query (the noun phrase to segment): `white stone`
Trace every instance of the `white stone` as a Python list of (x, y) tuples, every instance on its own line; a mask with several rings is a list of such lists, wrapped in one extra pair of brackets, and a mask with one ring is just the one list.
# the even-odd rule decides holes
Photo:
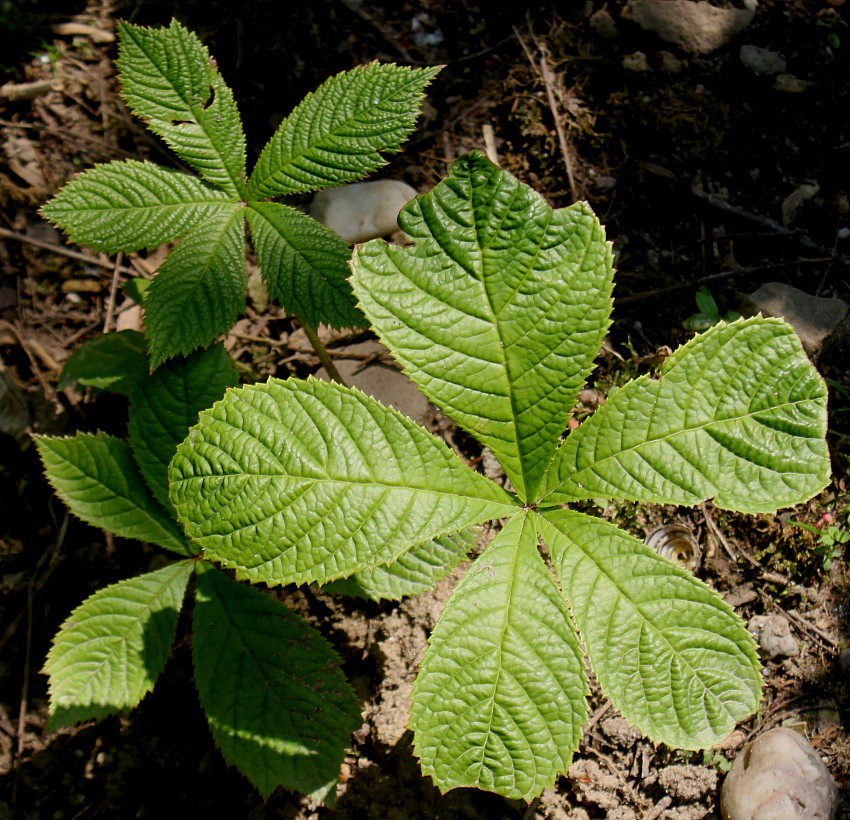
[(784, 617), (774, 614), (755, 616), (748, 623), (748, 630), (753, 636), (759, 646), (759, 654), (766, 659), (773, 659), (779, 657), (793, 657), (799, 652), (799, 645), (791, 634), (788, 622)]
[(765, 733), (746, 746), (737, 756), (721, 790), (721, 810), (724, 820), (827, 820), (833, 817), (837, 808), (838, 790), (830, 773), (816, 752), (805, 738), (791, 729), (779, 727)]
[(359, 243), (391, 234), (398, 230), (398, 216), (400, 209), (416, 196), (418, 192), (406, 183), (396, 180), (385, 179), (352, 184), (320, 191), (314, 195), (309, 214), (350, 243)]
[(778, 282), (770, 282), (762, 286), (743, 300), (740, 313), (750, 316), (760, 313), (765, 316), (782, 317), (792, 326), (808, 352), (812, 353), (818, 349), (829, 334), (833, 332), (847, 315), (848, 306), (842, 299), (813, 296), (786, 284)]

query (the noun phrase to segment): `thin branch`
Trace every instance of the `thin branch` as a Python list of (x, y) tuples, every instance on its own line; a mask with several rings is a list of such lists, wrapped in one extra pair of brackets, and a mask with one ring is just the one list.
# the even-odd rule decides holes
[(344, 386), (347, 386), (345, 382), (328, 353), (327, 349), (320, 339), (315, 329), (307, 322), (300, 317), (296, 317), (304, 330), (307, 337), (316, 354), (330, 379)]
[(123, 260), (123, 254), (119, 253), (116, 257), (113, 269), (113, 273), (104, 322), (103, 332), (108, 333), (111, 329), (115, 312), (115, 304), (121, 267), (121, 263)]

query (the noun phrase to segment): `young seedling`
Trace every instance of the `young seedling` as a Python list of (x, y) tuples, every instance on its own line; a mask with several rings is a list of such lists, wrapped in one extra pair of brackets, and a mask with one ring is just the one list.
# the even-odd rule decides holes
[(708, 287), (704, 285), (696, 291), (695, 300), (699, 312), (688, 317), (682, 324), (686, 330), (701, 332), (723, 321), (730, 322), (740, 318), (741, 314), (735, 311), (729, 311), (722, 315)]
[(209, 406), (239, 381), (232, 363), (221, 345), (172, 359), (151, 375), (141, 333), (129, 331), (98, 337), (75, 353), (63, 371), (63, 380), (109, 389), (130, 396), (129, 443), (109, 435), (78, 434), (70, 438), (35, 438), (49, 481), (77, 517), (118, 535), (156, 544), (183, 558), (163, 568), (115, 583), (93, 594), (71, 613), (55, 637), (45, 666), (50, 682), (49, 730), (131, 709), (152, 689), (167, 660), (190, 577), (195, 576), (192, 645), (196, 686), (212, 733), (226, 760), (238, 767), (265, 796), (281, 785), (332, 802), (349, 734), (361, 724), (357, 700), (340, 669), (340, 661), (325, 639), (313, 628), (266, 594), (234, 581), (204, 560), (175, 520), (167, 492), (167, 465), (200, 410)]
[(131, 252), (182, 239), (157, 272), (145, 304), (148, 347), (153, 368), (172, 356), (187, 354), (229, 330), (245, 303), (245, 226), (247, 222), (269, 295), (310, 326), (323, 322), (335, 327), (364, 325), (347, 281), (350, 250), (344, 241), (313, 219), (273, 198), (337, 186), (366, 176), (385, 163), (379, 151), (397, 151), (413, 128), (425, 88), (440, 68), (412, 68), (374, 63), (334, 76), (296, 107), (264, 148), (250, 176), (246, 174), (245, 138), (234, 98), (199, 39), (174, 20), (168, 28), (152, 29), (120, 23), (119, 76), (125, 103), (200, 176), (133, 160), (98, 165), (74, 179), (41, 210), (44, 216), (65, 230), (72, 241), (106, 253)]
[(830, 474), (825, 440), (825, 388), (788, 324), (760, 318), (715, 325), (668, 358), (658, 380), (644, 376), (626, 384), (562, 442), (569, 410), (591, 369), (609, 323), (612, 283), (611, 251), (599, 223), (584, 203), (553, 211), (537, 194), (475, 152), (456, 161), (447, 179), (403, 209), (399, 224), (415, 244), (407, 249), (375, 240), (355, 249), (352, 282), (361, 308), (383, 341), (429, 398), (498, 457), (515, 491), (509, 492), (463, 464), (445, 444), (403, 416), (356, 390), (315, 380), (277, 380), (233, 390), (201, 416), (169, 467), (171, 497), (180, 520), (207, 560), (234, 569), (238, 578), (265, 584), (316, 583), (397, 567), (417, 544), (491, 518), (507, 521), (454, 591), (432, 635), (413, 691), (410, 723), (423, 770), (444, 790), (466, 785), (530, 800), (567, 770), (587, 716), (584, 649), (605, 693), (624, 716), (655, 741), (686, 749), (709, 748), (758, 706), (761, 680), (753, 639), (717, 593), (616, 526), (563, 505), (591, 497), (695, 506), (708, 498), (721, 508), (761, 514), (805, 500), (824, 487)]

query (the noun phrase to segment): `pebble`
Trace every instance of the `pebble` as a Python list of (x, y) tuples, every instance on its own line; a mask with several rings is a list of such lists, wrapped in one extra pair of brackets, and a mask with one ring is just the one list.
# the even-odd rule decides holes
[(628, 71), (643, 72), (649, 71), (650, 69), (646, 56), (643, 52), (638, 51), (631, 54), (624, 55), (622, 59), (622, 67)]
[(760, 313), (765, 316), (782, 317), (793, 327), (807, 352), (812, 353), (818, 350), (826, 338), (834, 331), (847, 315), (848, 305), (842, 299), (813, 296), (789, 285), (778, 282), (769, 282), (743, 299), (740, 312), (748, 317)]
[(739, 53), (740, 61), (757, 75), (769, 75), (784, 74), (787, 70), (787, 63), (785, 57), (781, 54), (749, 43), (740, 47)]
[(837, 812), (838, 790), (830, 773), (810, 743), (800, 734), (790, 729), (779, 727), (765, 733), (746, 746), (737, 756), (721, 790), (721, 812), (724, 820), (829, 820)]
[(747, 627), (759, 646), (759, 654), (766, 659), (774, 659), (780, 657), (794, 657), (799, 651), (799, 645), (791, 634), (788, 621), (780, 615), (770, 614), (772, 615), (755, 616), (750, 620)]
[(419, 193), (406, 183), (396, 180), (385, 179), (352, 184), (320, 191), (314, 195), (309, 214), (350, 243), (358, 243), (390, 235), (398, 230), (398, 216), (401, 209)]

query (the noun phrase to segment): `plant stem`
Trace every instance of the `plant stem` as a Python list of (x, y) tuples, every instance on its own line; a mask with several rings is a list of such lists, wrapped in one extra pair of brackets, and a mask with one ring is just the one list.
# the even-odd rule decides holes
[(315, 329), (307, 322), (300, 317), (296, 316), (308, 339), (316, 354), (330, 379), (346, 387), (346, 383), (337, 369)]

